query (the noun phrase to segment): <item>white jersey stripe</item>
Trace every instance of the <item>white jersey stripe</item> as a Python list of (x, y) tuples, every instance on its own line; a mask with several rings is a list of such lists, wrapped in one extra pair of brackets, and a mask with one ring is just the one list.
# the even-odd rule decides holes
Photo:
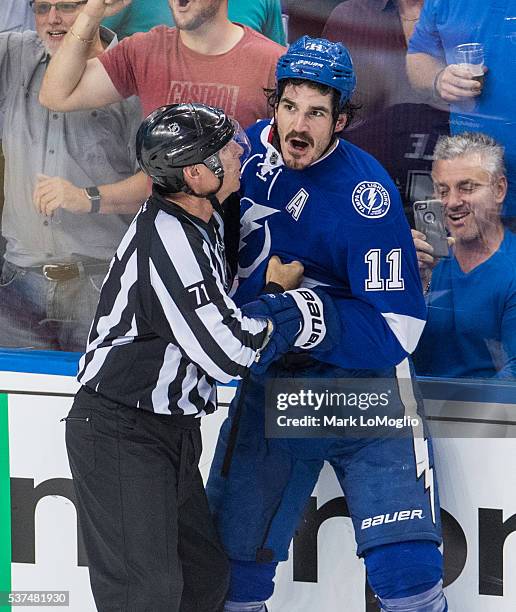
[[(94, 351), (92, 360), (88, 363), (87, 370), (80, 381), (85, 383), (95, 377), (102, 367), (106, 354), (106, 349), (109, 350), (112, 346), (99, 347), (107, 338), (113, 326), (113, 321), (116, 325), (120, 320), (121, 314), (128, 304), (129, 290), (136, 281), (136, 251), (132, 254), (121, 278), (121, 290), (117, 295), (111, 311), (105, 315), (99, 318), (95, 331), (97, 336), (88, 346), (87, 353)], [(115, 340), (113, 344), (118, 345), (132, 342), (134, 335), (126, 335)], [(133, 317), (132, 323), (135, 327), (135, 321)], [(82, 362), (86, 355), (81, 358), (81, 367)]]
[(412, 426), (413, 434), (413, 439), (417, 478), (424, 476), (424, 488), (428, 491), (430, 502), (433, 522), (436, 523), (435, 497), (435, 480), (434, 469), (430, 465), (428, 442), (425, 436), (422, 420), (418, 416), (417, 411), (417, 403), (414, 393), (409, 362), (407, 358), (396, 366), (396, 374), (401, 400), (405, 409), (405, 416), (410, 417), (418, 417), (413, 420), (419, 424)]
[[(181, 311), (174, 301), (172, 297), (168, 292), (162, 280), (151, 261), (151, 272), (152, 284), (157, 296), (169, 318), (174, 320), (172, 332), (178, 344), (182, 346), (188, 357), (210, 376), (221, 382), (229, 382), (233, 377), (218, 366), (205, 351), (203, 346), (186, 321)], [(206, 321), (208, 317), (204, 316), (203, 319)], [(205, 327), (209, 327), (209, 322)]]
[(181, 408), (184, 414), (188, 414), (195, 415), (198, 411), (196, 407), (189, 399), (189, 393), (197, 386), (198, 382), (196, 375), (196, 367), (192, 364), (187, 365), (186, 375), (182, 382), (182, 395), (178, 402), (178, 407)]
[(177, 374), (181, 359), (180, 351), (173, 345), (169, 344), (165, 351), (162, 367), (159, 372), (157, 383), (152, 393), (152, 404), (155, 412), (163, 414), (170, 414), (169, 399), (168, 394), (169, 390), (169, 386)]
[[(201, 270), (187, 238), (184, 232), (180, 231), (180, 224), (178, 219), (160, 211), (156, 220), (156, 227), (162, 243), (165, 248), (170, 260), (172, 261), (184, 287), (188, 287), (202, 281), (203, 277)], [(167, 236), (174, 235), (174, 240), (170, 240)]]
[(417, 345), (424, 328), (426, 321), (411, 316), (390, 312), (387, 313), (381, 312), (391, 330), (404, 350), (409, 354), (413, 352)]

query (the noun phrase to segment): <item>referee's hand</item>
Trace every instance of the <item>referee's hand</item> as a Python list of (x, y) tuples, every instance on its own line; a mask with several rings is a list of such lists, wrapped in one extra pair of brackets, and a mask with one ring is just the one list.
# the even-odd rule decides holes
[(269, 261), (266, 273), (266, 285), (270, 282), (276, 283), (282, 287), (285, 291), (298, 288), (303, 278), (304, 268), (300, 261), (295, 260), (287, 264), (283, 264), (278, 256), (272, 256)]

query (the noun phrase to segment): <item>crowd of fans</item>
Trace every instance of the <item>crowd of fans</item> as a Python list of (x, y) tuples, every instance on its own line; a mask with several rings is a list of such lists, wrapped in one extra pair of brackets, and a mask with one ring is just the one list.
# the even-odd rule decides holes
[[(411, 224), (413, 202), (434, 197), (442, 200), (450, 243), (449, 258), (435, 258), (423, 232), (412, 231), (428, 306), (428, 323), (415, 357), (417, 373), (428, 376), (513, 378), (516, 372), (516, 243), (512, 231), (516, 209), (516, 120), (511, 88), (516, 76), (516, 18), (505, 1), (467, 2), (463, 0), (365, 0), (290, 2), (275, 0), (233, 0), (211, 3), (214, 9), (199, 23), (185, 22), (176, 2), (135, 0), (120, 12), (106, 17), (93, 43), (83, 46), (88, 78), (79, 86), (65, 73), (47, 71), (49, 58), (59, 50), (66, 54), (66, 36), (80, 14), (84, 1), (3, 0), (0, 22), (0, 102), (2, 194), (0, 309), (0, 347), (83, 351), (103, 279), (120, 238), (146, 196), (149, 186), (135, 164), (134, 135), (142, 117), (161, 104), (194, 101), (222, 107), (246, 127), (271, 113), (263, 90), (273, 87), (275, 63), (287, 43), (305, 33), (343, 42), (350, 49), (357, 75), (357, 87), (353, 101), (360, 109), (341, 136), (373, 154), (385, 167), (399, 188)], [(480, 43), (484, 53), (481, 78), (456, 60), (455, 47), (467, 43)], [(39, 98), (43, 77), (69, 82), (69, 88), (59, 105)], [(228, 228), (236, 232), (235, 215), (228, 215)], [(238, 203), (234, 198), (226, 204), (233, 212)]]

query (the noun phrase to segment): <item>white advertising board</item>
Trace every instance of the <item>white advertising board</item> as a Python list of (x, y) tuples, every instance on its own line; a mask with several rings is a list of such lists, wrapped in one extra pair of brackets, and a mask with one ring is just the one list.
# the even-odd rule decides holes
[[(68, 413), (75, 387), (73, 379), (57, 376), (1, 373), (0, 387), (8, 396), (12, 549), (11, 590), (70, 591), (70, 611), (88, 612), (96, 610), (89, 588), (87, 568), (81, 562), (72, 489), (64, 442), (64, 424), (59, 420)], [(516, 446), (514, 438), (443, 438), (434, 441), (442, 504), (447, 582), (451, 582), (446, 589), (451, 612), (513, 612), (516, 608), (516, 581), (509, 578), (516, 576)], [(289, 561), (281, 565), (277, 577), (277, 589), (270, 603), (270, 612), (341, 612), (369, 612), (378, 608), (366, 602), (364, 564), (354, 556), (355, 541), (342, 494), (331, 468), (325, 466), (310, 502), (308, 519), (300, 530), (292, 547)], [(202, 475), (207, 476), (218, 430), (227, 410), (223, 406), (216, 415), (205, 418), (203, 424), (204, 452), (201, 462)], [(219, 395), (225, 406), (235, 390), (224, 387)], [(482, 414), (482, 405), (464, 405), (473, 414)], [(512, 407), (504, 406), (504, 415)]]

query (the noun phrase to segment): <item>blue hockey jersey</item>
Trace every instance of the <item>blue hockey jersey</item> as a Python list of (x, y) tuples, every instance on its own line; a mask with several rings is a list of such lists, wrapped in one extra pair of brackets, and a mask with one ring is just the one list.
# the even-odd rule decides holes
[(304, 170), (291, 170), (284, 165), (280, 153), (272, 144), (272, 122), (261, 121), (249, 128), (248, 133), (252, 146), (251, 155), (242, 168), (238, 288), (234, 298), (238, 305), (248, 302), (260, 293), (265, 283), (265, 273), (269, 257), (277, 254), (284, 263), (297, 259), (304, 264), (304, 287), (324, 286), (336, 301), (343, 324), (342, 342), (337, 347), (319, 359), (345, 368), (376, 369), (395, 366), (415, 349), (425, 323), (426, 312), (413, 242), (398, 191), (387, 173), (373, 157), (342, 139), (320, 159)]

